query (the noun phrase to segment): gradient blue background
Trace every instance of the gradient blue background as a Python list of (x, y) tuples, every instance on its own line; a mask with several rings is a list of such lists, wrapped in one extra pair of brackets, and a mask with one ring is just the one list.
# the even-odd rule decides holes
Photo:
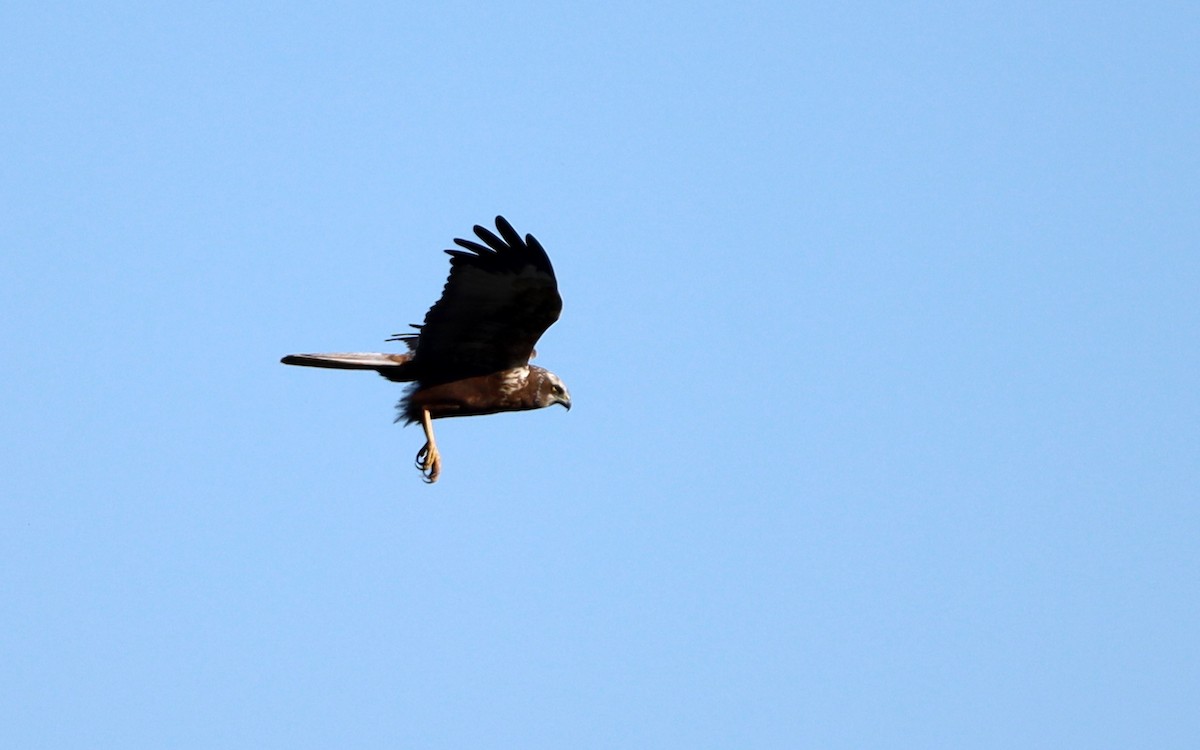
[[(0, 11), (0, 238), (1, 452), (0, 459), (0, 745), (15, 748), (932, 748), (1197, 748), (1200, 736), (1200, 6), (1194, 3), (603, 3), (453, 4), (6, 4)], [(400, 388), (370, 374), (299, 370), (277, 364), (290, 351), (375, 350), (436, 300), (448, 267), (442, 248), (500, 212), (544, 242), (557, 268), (567, 306), (538, 357), (570, 384), (576, 408), (440, 423), (444, 479), (426, 487), (410, 464), (422, 436), (391, 423)]]

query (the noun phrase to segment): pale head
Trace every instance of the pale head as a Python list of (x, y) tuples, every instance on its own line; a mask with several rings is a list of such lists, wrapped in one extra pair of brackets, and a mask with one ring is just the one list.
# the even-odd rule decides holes
[(543, 368), (531, 365), (528, 369), (536, 387), (536, 403), (538, 407), (542, 408), (558, 404), (569, 410), (571, 406), (570, 394), (562, 380), (555, 374)]

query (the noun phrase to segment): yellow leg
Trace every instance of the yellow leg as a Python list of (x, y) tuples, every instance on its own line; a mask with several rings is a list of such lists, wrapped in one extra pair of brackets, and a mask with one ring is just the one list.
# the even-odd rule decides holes
[(422, 423), (426, 437), (426, 443), (419, 451), (416, 457), (416, 465), (421, 471), (425, 482), (430, 483), (436, 482), (440, 474), (441, 463), (440, 454), (436, 446), (429, 410), (422, 410)]

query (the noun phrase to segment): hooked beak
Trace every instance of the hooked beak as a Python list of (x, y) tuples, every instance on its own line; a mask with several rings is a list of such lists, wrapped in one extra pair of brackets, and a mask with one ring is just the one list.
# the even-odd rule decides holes
[(564, 393), (564, 394), (556, 398), (556, 403), (561, 404), (568, 412), (571, 408), (571, 402), (569, 394)]

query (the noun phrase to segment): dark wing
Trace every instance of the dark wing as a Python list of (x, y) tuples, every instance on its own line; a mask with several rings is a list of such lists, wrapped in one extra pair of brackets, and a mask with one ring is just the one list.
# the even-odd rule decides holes
[(532, 235), (522, 238), (503, 217), (498, 216), (495, 223), (500, 236), (481, 226), (474, 226), (474, 232), (484, 244), (462, 239), (454, 239), (463, 250), (445, 250), (451, 257), (451, 270), (441, 297), (428, 312), (418, 334), (413, 362), (431, 377), (459, 377), (494, 372), (527, 364), (533, 353), (534, 345), (547, 328), (558, 319), (562, 306), (553, 269), (544, 249)]

